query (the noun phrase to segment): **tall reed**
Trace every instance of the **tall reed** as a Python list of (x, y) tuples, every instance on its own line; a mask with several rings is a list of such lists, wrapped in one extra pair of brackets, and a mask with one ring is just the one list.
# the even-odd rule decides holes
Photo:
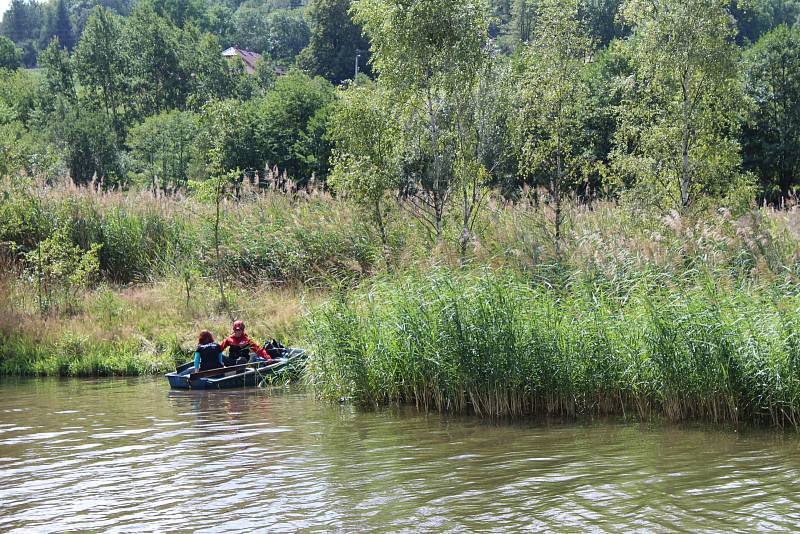
[(311, 316), (312, 355), (307, 380), (321, 397), (350, 399), (361, 404), (412, 403), (423, 409), (476, 413), (489, 416), (615, 414), (644, 418), (662, 416), (669, 420), (704, 419), (719, 422), (766, 422), (777, 426), (800, 425), (800, 295), (759, 286), (725, 285), (699, 273), (691, 283), (675, 283), (644, 272), (620, 293), (584, 279), (573, 280), (560, 290), (548, 289), (512, 273), (481, 272), (469, 274), (440, 270), (377, 282), (322, 307)]

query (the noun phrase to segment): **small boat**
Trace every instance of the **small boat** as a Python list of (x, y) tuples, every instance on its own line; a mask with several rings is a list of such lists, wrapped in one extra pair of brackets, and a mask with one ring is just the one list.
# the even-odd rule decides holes
[(281, 355), (267, 361), (256, 361), (244, 364), (217, 369), (218, 373), (207, 371), (196, 373), (192, 361), (177, 367), (175, 372), (165, 374), (171, 389), (222, 389), (248, 387), (255, 387), (262, 383), (283, 375), (290, 377), (296, 377), (302, 369), (306, 356), (305, 350), (298, 348), (284, 348)]

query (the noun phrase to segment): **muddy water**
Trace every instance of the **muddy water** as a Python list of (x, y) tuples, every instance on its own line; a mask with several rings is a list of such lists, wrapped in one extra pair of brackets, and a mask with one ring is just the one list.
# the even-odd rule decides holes
[(494, 424), (467, 417), (427, 416), (405, 408), (364, 413), (349, 407), (318, 403), (300, 390), (273, 389), (226, 392), (170, 392), (160, 379), (100, 380), (32, 380), (0, 382), (0, 532), (257, 531), (507, 531), (511, 530), (600, 531), (767, 531), (800, 529), (800, 438), (797, 434), (613, 423), (608, 421), (573, 423), (538, 421)]

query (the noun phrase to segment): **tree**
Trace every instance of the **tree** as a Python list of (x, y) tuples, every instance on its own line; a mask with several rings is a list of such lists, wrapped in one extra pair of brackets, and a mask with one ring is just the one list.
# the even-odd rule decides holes
[(125, 103), (127, 72), (127, 66), (122, 53), (122, 38), (123, 28), (121, 18), (102, 6), (97, 6), (89, 17), (80, 40), (73, 56), (74, 70), (79, 81), (87, 90), (87, 96), (91, 102), (97, 105), (111, 120), (118, 135), (122, 136), (122, 123), (120, 119), (120, 109)]
[(230, 63), (221, 54), (221, 49), (219, 41), (215, 36), (208, 34), (200, 34), (196, 29), (187, 29), (182, 32), (181, 37), (182, 50), (180, 55), (182, 70), (190, 74), (184, 90), (189, 93), (187, 102), (191, 108), (197, 110), (207, 102), (226, 98), (239, 97), (239, 81), (247, 77), (240, 62)]
[(352, 0), (312, 0), (308, 8), (311, 35), (308, 45), (300, 54), (297, 61), (300, 68), (312, 75), (322, 76), (335, 84), (354, 77), (356, 60), (358, 55), (359, 71), (370, 75), (369, 57), (370, 45), (363, 36), (361, 27), (352, 20), (349, 11)]
[(737, 42), (741, 44), (747, 44), (755, 42), (768, 31), (781, 25), (791, 26), (797, 23), (800, 16), (800, 3), (795, 0), (732, 0), (730, 4), (730, 10), (735, 19), (737, 28)]
[(37, 13), (33, 4), (24, 0), (12, 0), (4, 14), (1, 27), (2, 34), (18, 44), (35, 38), (39, 25), (39, 14)]
[(592, 37), (597, 41), (596, 43), (598, 47), (605, 47), (612, 39), (623, 37), (626, 32), (626, 28), (622, 25), (618, 15), (623, 0), (581, 0), (579, 7), (579, 11), (580, 15)]
[(130, 92), (136, 96), (133, 100), (136, 114), (142, 118), (166, 110), (176, 108), (181, 109), (185, 107), (191, 73), (186, 70), (181, 55), (185, 48), (181, 46), (181, 31), (176, 26), (160, 16), (145, 4), (139, 4), (126, 20), (122, 40), (124, 44), (123, 57), (130, 73), (128, 82)]
[(45, 71), (46, 81), (46, 92), (50, 97), (49, 102), (51, 107), (48, 111), (54, 112), (54, 116), (60, 124), (66, 119), (66, 109), (76, 104), (77, 98), (72, 66), (68, 53), (59, 45), (58, 38), (54, 37), (48, 46), (40, 55), (40, 64)]
[(329, 150), (326, 144), (320, 145), (320, 122), (327, 113), (327, 106), (334, 101), (334, 87), (321, 77), (312, 78), (298, 71), (293, 71), (278, 78), (273, 89), (255, 104), (258, 123), (256, 137), (263, 140), (262, 155), (264, 162), (286, 170), (289, 176), (301, 182), (309, 180), (312, 174), (327, 167), (326, 157)]
[(128, 134), (126, 143), (130, 149), (133, 169), (143, 183), (149, 183), (154, 191), (160, 189), (164, 191), (175, 190), (188, 184), (188, 171), (195, 152), (195, 144), (198, 128), (198, 119), (194, 113), (172, 110), (148, 118), (142, 123), (131, 128)]
[(516, 113), (513, 121), (514, 135), (519, 153), (520, 173), (527, 176), (542, 176), (548, 197), (547, 202), (552, 211), (553, 230), (552, 235), (556, 256), (560, 258), (563, 218), (562, 197), (572, 189), (587, 161), (586, 138), (587, 113), (590, 91), (586, 79), (587, 62), (592, 53), (592, 43), (579, 16), (579, 7), (576, 0), (543, 0), (538, 3), (536, 14), (537, 24), (533, 40), (521, 55), (517, 68)]
[(70, 52), (75, 45), (75, 38), (69, 14), (64, 0), (58, 0), (55, 11), (49, 26), (49, 31), (50, 37), (54, 36), (58, 37), (60, 43)]
[(33, 141), (31, 134), (20, 121), (7, 121), (0, 120), (0, 177), (8, 176), (22, 169), (29, 170), (29, 158)]
[(399, 135), (399, 126), (388, 105), (391, 95), (377, 84), (366, 82), (357, 85), (353, 84), (338, 93), (338, 98), (331, 117), (329, 135), (334, 144), (331, 174), (327, 181), (334, 190), (350, 197), (370, 214), (371, 219), (379, 231), (387, 267), (391, 269), (386, 221), (387, 211), (385, 204), (389, 193), (399, 186), (399, 172), (396, 147), (396, 140)]
[(269, 10), (262, 5), (258, 6), (253, 6), (249, 4), (245, 4), (235, 11), (233, 16), (232, 23), (234, 30), (232, 39), (235, 46), (259, 53), (263, 53), (269, 49), (269, 31), (268, 20)]
[(24, 0), (12, 0), (7, 10), (3, 15), (2, 23), (0, 23), (0, 33), (10, 39), (23, 50), (23, 62), (26, 66), (33, 67), (36, 63), (37, 49), (36, 45), (42, 26), (42, 7), (38, 3)]
[(245, 173), (255, 172), (264, 167), (264, 152), (263, 141), (256, 131), (258, 121), (257, 102), (244, 103), (230, 99), (217, 101), (213, 100), (203, 105), (200, 112), (199, 131), (197, 140), (199, 153), (206, 155), (205, 166), (191, 174), (210, 178), (209, 169), (212, 163), (220, 168), (215, 172), (219, 175), (232, 169), (241, 169)]
[(733, 21), (722, 0), (629, 0), (623, 9), (624, 20), (632, 26), (633, 35), (628, 41), (628, 49), (635, 74), (625, 81), (625, 97), (621, 107), (613, 157), (615, 169), (624, 180), (635, 183), (649, 201), (662, 209), (685, 211), (703, 194), (722, 194), (739, 175), (740, 159), (737, 136), (743, 108), (742, 89), (737, 70)]
[(202, 0), (141, 0), (140, 4), (145, 4), (158, 15), (166, 19), (179, 28), (183, 28), (190, 24), (197, 26), (203, 26), (206, 22), (206, 14), (207, 8), (206, 3)]
[(4, 36), (0, 36), (0, 69), (6, 69), (13, 70), (19, 68), (22, 64), (22, 49), (17, 48), (11, 40)]
[(310, 29), (300, 11), (279, 10), (270, 14), (267, 19), (269, 33), (267, 51), (273, 60), (281, 64), (288, 64), (293, 63), (296, 57), (309, 43), (310, 37)]
[(457, 186), (455, 165), (458, 148), (458, 122), (464, 123), (465, 108), (458, 93), (473, 91), (487, 58), (488, 18), (485, 5), (479, 1), (439, 0), (422, 0), (410, 4), (400, 0), (360, 0), (353, 7), (356, 22), (362, 24), (372, 43), (372, 60), (380, 81), (393, 95), (396, 115), (401, 118), (402, 146), (401, 166), (407, 179), (402, 189), (414, 212), (436, 241), (441, 241), (445, 210), (452, 192)]
[(743, 136), (745, 167), (756, 172), (765, 188), (770, 199), (776, 200), (769, 190), (771, 186), (777, 186), (781, 197), (785, 199), (800, 180), (800, 29), (780, 26), (765, 35), (751, 48), (744, 53), (745, 90), (755, 104)]
[(71, 177), (76, 184), (85, 184), (95, 179), (100, 180), (106, 185), (116, 185), (123, 179), (123, 173), (119, 161), (119, 152), (116, 133), (109, 117), (101, 112), (76, 106), (67, 111), (64, 123), (56, 126), (56, 139), (60, 141), (65, 154), (65, 158)]
[(483, 67), (476, 75), (475, 83), (462, 85), (463, 90), (455, 92), (455, 146), (454, 177), (459, 189), (461, 208), (461, 228), (459, 246), (462, 262), (466, 260), (467, 250), (480, 209), (489, 191), (490, 184), (499, 178), (503, 179), (517, 170), (513, 167), (514, 158), (508, 125), (512, 111), (508, 95), (509, 75), (508, 62), (491, 56), (483, 63)]
[(33, 119), (36, 115), (35, 111), (39, 108), (41, 100), (41, 92), (42, 84), (39, 77), (27, 70), (20, 69), (13, 71), (0, 71), (0, 123), (10, 122), (18, 120), (29, 126), (33, 123)]
[(202, 29), (209, 32), (218, 37), (224, 48), (226, 48), (232, 44), (232, 40), (234, 33), (234, 26), (232, 21), (234, 12), (229, 5), (215, 3), (209, 6), (206, 15), (206, 22)]

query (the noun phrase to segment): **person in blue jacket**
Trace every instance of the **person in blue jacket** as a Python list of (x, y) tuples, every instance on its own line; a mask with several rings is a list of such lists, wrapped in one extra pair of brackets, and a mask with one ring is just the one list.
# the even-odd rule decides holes
[(202, 371), (220, 368), (224, 367), (223, 354), (219, 344), (215, 342), (212, 334), (208, 330), (204, 330), (199, 333), (198, 344), (194, 356), (194, 367), (196, 371)]

